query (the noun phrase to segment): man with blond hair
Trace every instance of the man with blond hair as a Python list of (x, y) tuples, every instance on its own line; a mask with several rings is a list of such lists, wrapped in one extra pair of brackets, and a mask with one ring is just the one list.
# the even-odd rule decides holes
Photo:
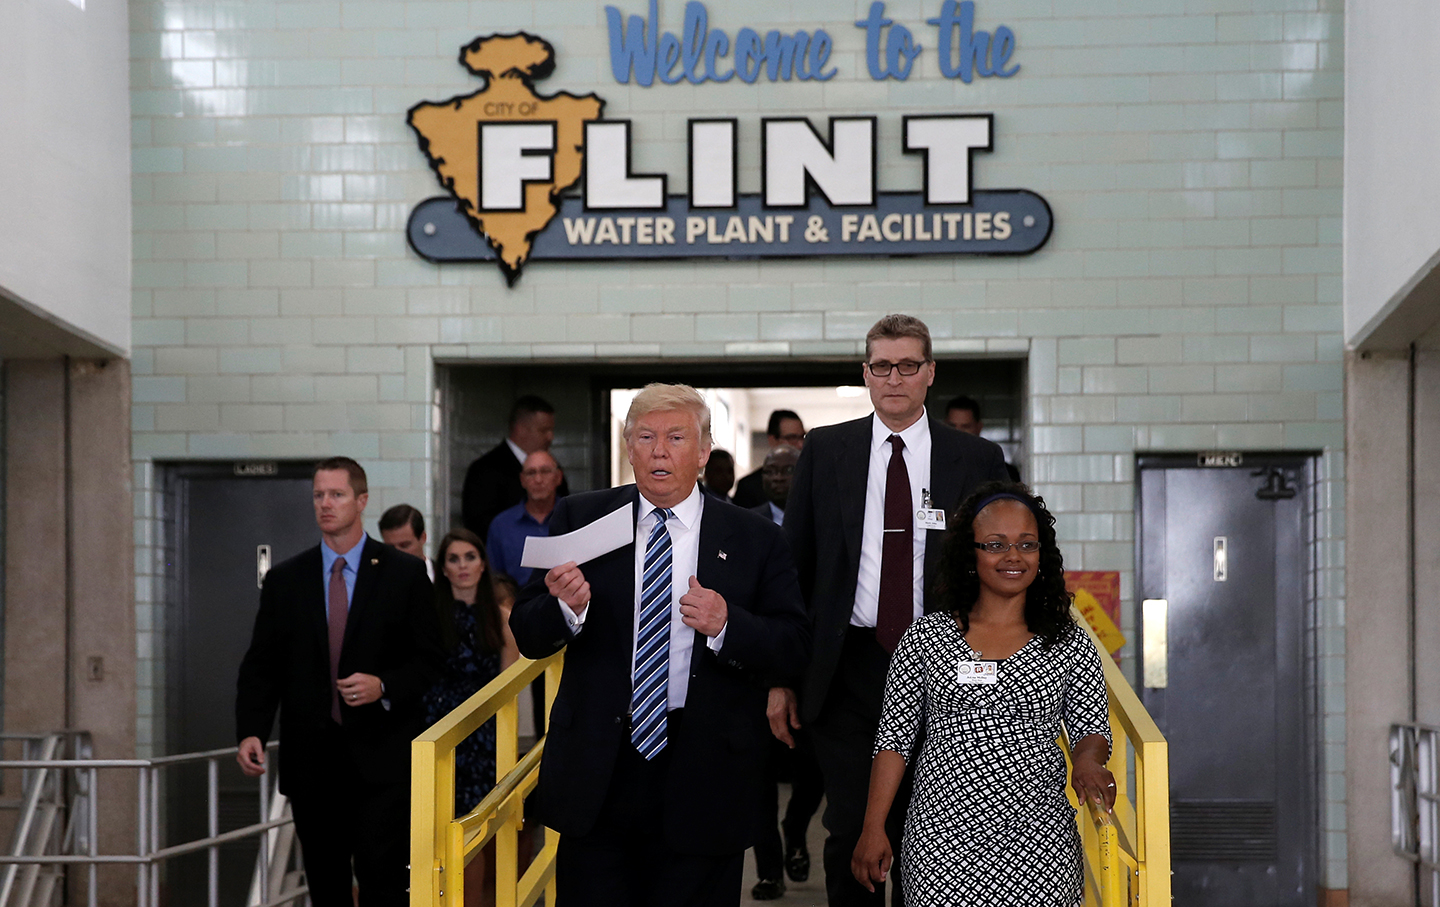
[(697, 481), (710, 452), (710, 413), (702, 397), (687, 385), (650, 384), (636, 396), (625, 419), (624, 436), (635, 484), (563, 498), (551, 517), (551, 534), (556, 537), (624, 507), (634, 517), (634, 541), (588, 562), (563, 564), (531, 579), (509, 621), (522, 654), (537, 659), (566, 648), (566, 668), (555, 700), (541, 768), (534, 815), (561, 834), (557, 865), (558, 903), (624, 907), (739, 904), (744, 850), (755, 840), (761, 818), (758, 807), (767, 739), (766, 686), (809, 657), (809, 635), (794, 566), (785, 540), (775, 523), (701, 493)]

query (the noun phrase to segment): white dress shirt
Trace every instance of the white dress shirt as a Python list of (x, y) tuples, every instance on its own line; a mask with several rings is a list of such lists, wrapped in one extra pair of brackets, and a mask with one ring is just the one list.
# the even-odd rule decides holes
[(767, 502), (769, 509), (769, 514), (773, 522), (777, 525), (783, 525), (784, 511), (772, 501)]
[[(897, 433), (892, 431), (876, 416), (872, 416), (872, 439), (869, 460), (857, 586), (850, 624), (862, 627), (876, 627), (877, 621), (887, 476), (893, 448), (888, 438), (898, 433), (904, 442), (903, 454), (911, 488), (911, 518), (913, 526), (913, 512), (921, 507), (923, 490), (930, 489), (931, 439), (926, 411), (922, 410), (920, 417), (907, 428)], [(924, 597), (924, 558), (927, 532), (919, 529), (913, 531), (913, 613), (915, 618), (922, 616)]]
[[(703, 496), (697, 486), (686, 499), (671, 509), (675, 516), (666, 522), (672, 545), (672, 585), (667, 704), (669, 710), (683, 708), (686, 701), (695, 630), (684, 624), (678, 600), (689, 591), (689, 578), (697, 573), (700, 527), (704, 504)], [(639, 634), (640, 601), (646, 544), (657, 519), (657, 507), (641, 494), (635, 538), (635, 567), (631, 670), (633, 679), (635, 648)], [(562, 602), (561, 611), (573, 633), (580, 634), (590, 611), (589, 606), (578, 615)], [(727, 624), (716, 637), (705, 640), (710, 649), (718, 652), (723, 646)]]
[(528, 455), (523, 449), (510, 438), (506, 436), (505, 443), (517, 460), (522, 466)]

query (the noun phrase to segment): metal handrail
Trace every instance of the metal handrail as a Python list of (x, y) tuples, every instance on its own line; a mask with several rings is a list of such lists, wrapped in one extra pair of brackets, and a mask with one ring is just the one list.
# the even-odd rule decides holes
[[(1086, 904), (1104, 907), (1170, 907), (1171, 895), (1168, 760), (1168, 743), (1103, 645), (1083, 617), (1071, 609), (1076, 622), (1088, 632), (1100, 655), (1105, 677), (1113, 744), (1107, 766), (1116, 781), (1116, 796), (1113, 816), (1096, 811), (1092, 804), (1076, 815), (1085, 856)], [(1132, 765), (1134, 785), (1130, 783)]]
[[(518, 759), (519, 694), (543, 673), (546, 678), (546, 719), (559, 686), (564, 652), (534, 662), (523, 657), (412, 742), (410, 904), (414, 907), (464, 907), (464, 866), (492, 839), (496, 841), (495, 907), (531, 907), (543, 893), (547, 904), (554, 903), (554, 865), (558, 836), (547, 828), (545, 843), (522, 878), (518, 869), (518, 836), (523, 820), (523, 802), (536, 786), (544, 738), (522, 758)], [(496, 718), (496, 786), (468, 815), (454, 817), (455, 777), (455, 747), (492, 717)]]
[[(159, 866), (171, 858), (201, 851), (208, 851), (207, 904), (218, 905), (219, 846), (254, 836), (263, 836), (247, 904), (265, 907), (293, 904), (309, 892), (303, 883), (285, 889), (284, 881), (296, 881), (301, 873), (285, 874), (284, 867), (289, 864), (293, 835), (284, 833), (291, 824), (286, 797), (276, 792), (272, 799), (268, 774), (259, 778), (259, 802), (263, 821), (221, 833), (219, 829), (219, 760), (235, 756), (238, 747), (143, 759), (54, 758), (64, 739), (75, 738), (74, 751), (89, 753), (89, 735), (83, 731), (63, 731), (51, 735), (0, 733), (0, 740), (23, 740), (29, 750), (34, 741), (44, 741), (40, 759), (0, 760), (0, 770), (17, 769), (26, 772), (25, 794), (20, 801), (21, 814), (12, 853), (0, 856), (0, 864), (6, 867), (0, 891), (0, 907), (10, 907), (15, 880), (24, 867), (35, 867), (25, 881), (25, 903), (29, 905), (34, 878), (40, 867), (87, 866), (89, 871), (88, 904), (97, 905), (96, 869), (100, 865), (135, 865), (139, 907), (154, 907), (160, 903)], [(204, 762), (207, 768), (207, 837), (164, 847), (160, 846), (160, 771), (174, 766)], [(101, 854), (98, 850), (98, 812), (95, 796), (100, 769), (138, 769), (137, 845), (135, 854)], [(30, 828), (34, 825), (43, 787), (54, 770), (72, 770), (79, 781), (62, 845), (86, 852), (27, 853)], [(273, 741), (266, 749), (273, 752), (279, 744)]]
[(1440, 728), (1413, 722), (1391, 724), (1389, 741), (1391, 788), (1391, 826), (1392, 848), (1396, 854), (1416, 864), (1423, 884), (1428, 890), (1423, 897), (1418, 891), (1416, 897), (1429, 904), (1440, 904)]

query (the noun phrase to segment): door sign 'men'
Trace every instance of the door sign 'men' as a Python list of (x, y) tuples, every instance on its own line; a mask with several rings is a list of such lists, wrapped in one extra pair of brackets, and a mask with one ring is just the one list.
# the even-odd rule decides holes
[[(540, 37), (521, 33), (480, 37), (461, 49), (460, 63), (487, 83), (479, 92), (412, 106), (407, 119), (445, 194), (416, 205), (408, 225), (408, 239), (417, 253), (431, 261), (494, 261), (512, 285), (531, 260), (747, 259), (852, 256), (1029, 254), (1044, 245), (1052, 229), (1051, 210), (1043, 197), (1025, 189), (977, 189), (972, 185), (973, 157), (994, 145), (994, 115), (987, 113), (938, 113), (902, 116), (896, 147), (880, 147), (874, 116), (830, 116), (819, 125), (804, 117), (761, 117), (758, 123), (699, 117), (688, 120), (686, 193), (669, 192), (669, 175), (632, 171), (632, 141), (643, 126), (602, 117), (605, 101), (594, 93), (540, 95), (533, 83), (554, 71), (555, 49)], [(730, 38), (708, 28), (701, 3), (687, 6), (686, 38), (660, 34), (645, 73), (670, 83), (730, 48)], [(827, 70), (828, 44), (819, 44), (822, 33), (760, 36), (735, 38), (735, 67), (748, 66), (749, 54), (790, 49), (784, 79), (793, 75), (801, 53), (814, 57), (805, 72), (818, 77)], [(911, 155), (924, 189), (885, 193), (877, 190), (877, 155)], [(741, 135), (759, 145), (761, 191), (743, 194), (737, 187)], [(1018, 64), (999, 67), (986, 56), (983, 72), (1006, 77)], [(907, 37), (895, 50), (898, 60), (920, 47)], [(612, 59), (620, 18), (611, 11)], [(653, 41), (658, 27), (652, 5), (648, 34)], [(1007, 28), (1003, 63), (1015, 47)], [(882, 48), (875, 56), (882, 68), (890, 65)], [(871, 19), (882, 18), (883, 4), (875, 3)], [(633, 46), (625, 76), (636, 70)]]

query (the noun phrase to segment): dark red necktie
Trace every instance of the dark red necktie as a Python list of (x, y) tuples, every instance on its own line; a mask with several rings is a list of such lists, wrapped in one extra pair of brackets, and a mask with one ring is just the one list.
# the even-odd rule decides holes
[(901, 637), (913, 620), (913, 519), (910, 482), (903, 455), (904, 441), (899, 435), (892, 434), (889, 439), (892, 449), (887, 475), (884, 503), (884, 526), (877, 615), (877, 639), (886, 650), (893, 653)]
[(338, 723), (342, 723), (342, 715), (340, 705), (340, 695), (336, 686), (340, 658), (348, 614), (348, 603), (343, 572), (345, 562), (343, 558), (337, 558), (333, 564), (328, 586), (328, 630), (330, 665), (330, 679), (332, 686), (332, 696), (331, 717)]

